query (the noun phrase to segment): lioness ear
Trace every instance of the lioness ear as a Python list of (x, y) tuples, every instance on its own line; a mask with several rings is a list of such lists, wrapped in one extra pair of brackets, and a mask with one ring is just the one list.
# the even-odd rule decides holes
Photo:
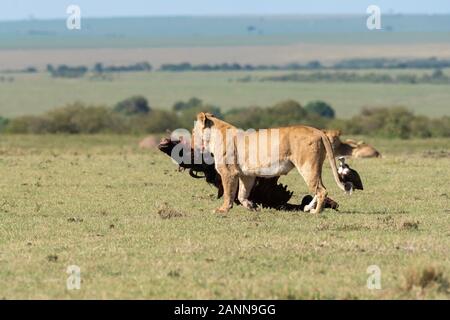
[(213, 115), (208, 113), (200, 112), (197, 116), (197, 120), (200, 124), (202, 128), (208, 128), (212, 126), (213, 124), (213, 122), (208, 118), (210, 117), (214, 117)]
[(201, 112), (197, 114), (197, 121), (201, 126), (203, 129), (205, 126), (206, 118), (206, 114), (203, 112)]
[(204, 112), (201, 112), (197, 114), (197, 121), (202, 124), (202, 126), (205, 124), (206, 116)]
[(336, 134), (339, 138), (342, 134), (342, 131), (341, 130), (337, 130)]

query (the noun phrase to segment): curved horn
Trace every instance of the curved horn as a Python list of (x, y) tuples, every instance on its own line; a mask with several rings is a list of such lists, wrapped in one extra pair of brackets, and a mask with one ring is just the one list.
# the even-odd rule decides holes
[(206, 177), (204, 175), (202, 176), (197, 175), (197, 172), (199, 171), (195, 171), (191, 168), (189, 171), (190, 176), (197, 179), (204, 178)]

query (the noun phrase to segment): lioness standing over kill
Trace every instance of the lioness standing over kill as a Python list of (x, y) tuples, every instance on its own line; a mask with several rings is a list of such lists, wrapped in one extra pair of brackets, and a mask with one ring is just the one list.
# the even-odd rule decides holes
[(197, 119), (193, 132), (192, 145), (193, 149), (213, 153), (216, 169), (221, 176), (224, 192), (224, 203), (216, 212), (228, 212), (232, 207), (236, 192), (238, 192), (238, 199), (241, 204), (248, 209), (253, 210), (254, 206), (248, 198), (256, 177), (269, 177), (285, 175), (295, 167), (304, 179), (314, 197), (313, 201), (304, 209), (313, 213), (321, 213), (327, 193), (322, 181), (322, 169), (325, 158), (328, 157), (335, 181), (340, 188), (345, 191), (344, 185), (340, 182), (335, 161), (333, 150), (329, 140), (321, 130), (306, 126), (296, 126), (243, 132), (230, 124), (217, 118), (213, 114), (201, 112), (197, 115)]

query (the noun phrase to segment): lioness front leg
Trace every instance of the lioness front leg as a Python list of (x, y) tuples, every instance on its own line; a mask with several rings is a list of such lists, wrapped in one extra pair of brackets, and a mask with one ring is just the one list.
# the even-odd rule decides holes
[(248, 199), (249, 197), (255, 181), (255, 177), (248, 176), (244, 176), (239, 178), (239, 186), (238, 199), (242, 206), (252, 211), (256, 209), (253, 203), (249, 200)]
[(232, 208), (234, 201), (238, 185), (238, 179), (237, 175), (231, 175), (228, 170), (223, 170), (217, 169), (221, 177), (223, 188), (223, 196), (224, 200), (223, 205), (215, 210), (216, 213), (226, 213)]

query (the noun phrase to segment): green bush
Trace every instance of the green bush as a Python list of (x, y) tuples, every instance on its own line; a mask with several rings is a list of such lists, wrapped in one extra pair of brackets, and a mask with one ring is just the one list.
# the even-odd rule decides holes
[(3, 132), (6, 128), (8, 124), (9, 120), (6, 118), (4, 118), (0, 116), (0, 132)]
[(272, 121), (272, 126), (276, 126), (297, 124), (307, 118), (307, 113), (305, 109), (296, 101), (292, 100), (287, 100), (278, 103), (273, 106), (266, 109), (266, 113), (265, 118), (268, 125)]
[(5, 132), (10, 133), (48, 133), (47, 129), (50, 124), (49, 118), (42, 116), (20, 116), (10, 120), (4, 130)]
[(200, 112), (209, 112), (215, 115), (216, 117), (221, 118), (223, 117), (220, 108), (209, 104), (204, 104), (202, 100), (195, 97), (193, 97), (186, 102), (182, 101), (176, 102), (172, 108), (178, 117), (178, 122), (181, 128), (192, 128), (196, 119), (196, 115)]
[(311, 114), (316, 114), (322, 117), (328, 118), (332, 119), (335, 118), (335, 112), (333, 108), (328, 104), (326, 102), (320, 101), (313, 101), (308, 103), (305, 107), (306, 111)]
[(432, 134), (433, 137), (443, 137), (450, 138), (450, 118), (449, 116), (445, 116), (439, 119), (432, 119), (430, 122), (430, 130)]
[(172, 112), (157, 110), (152, 111), (147, 114), (127, 116), (116, 112), (109, 108), (101, 106), (86, 106), (81, 103), (75, 103), (64, 107), (52, 110), (40, 116), (25, 116), (14, 118), (6, 125), (5, 132), (14, 133), (31, 133), (35, 134), (56, 133), (78, 134), (115, 133), (121, 134), (126, 133), (161, 133), (168, 129), (172, 130), (180, 127), (180, 122), (178, 116)]
[(161, 133), (167, 130), (174, 130), (181, 127), (181, 125), (178, 117), (175, 113), (159, 110), (152, 110), (149, 114), (142, 116), (135, 116), (128, 119), (129, 123), (129, 133)]
[(52, 110), (40, 116), (24, 116), (11, 119), (6, 127), (6, 131), (12, 133), (33, 133), (37, 134), (50, 133), (63, 133), (74, 134), (83, 133), (90, 134), (104, 132), (116, 132), (121, 133), (127, 131), (124, 125), (124, 121), (120, 119), (120, 115), (116, 114), (106, 107), (92, 106), (86, 106), (80, 103), (75, 103), (64, 107)]
[(118, 115), (114, 114), (111, 110), (105, 107), (97, 106), (85, 106), (80, 103), (75, 103), (64, 107), (50, 111), (45, 115), (50, 121), (48, 128), (49, 133), (84, 133), (89, 134), (103, 132), (115, 131), (117, 130), (116, 126), (120, 120), (118, 120)]
[(134, 96), (129, 98), (128, 98), (116, 104), (115, 108), (114, 106), (114, 111), (121, 113), (125, 115), (148, 114), (151, 110), (151, 109), (146, 98), (142, 96)]
[(251, 128), (255, 129), (298, 124), (304, 124), (311, 120), (308, 116), (308, 114), (304, 108), (297, 102), (293, 100), (285, 100), (271, 107), (264, 108), (258, 107), (254, 107), (238, 109), (233, 109), (225, 114), (225, 120), (240, 128), (246, 129)]
[(265, 124), (264, 121), (264, 115), (265, 111), (264, 108), (254, 106), (246, 108), (234, 109), (227, 112), (224, 116), (224, 120), (230, 123), (239, 128), (245, 129), (252, 128), (263, 128)]
[(435, 137), (450, 137), (450, 117), (443, 117), (439, 119), (431, 119), (425, 116), (416, 116), (410, 111), (402, 107), (366, 108), (362, 110), (360, 114), (349, 119), (333, 119), (321, 112), (310, 112), (306, 110), (324, 110), (328, 108), (310, 106), (323, 105), (317, 102), (309, 103), (305, 109), (297, 102), (293, 100), (285, 100), (270, 107), (264, 108), (255, 106), (241, 109), (233, 109), (222, 115), (218, 107), (203, 104), (200, 99), (193, 98), (186, 102), (180, 102), (173, 106), (174, 111), (151, 110), (147, 112), (127, 113), (117, 112), (110, 108), (102, 106), (87, 106), (78, 102), (48, 112), (38, 116), (22, 116), (10, 119), (0, 118), (0, 132), (10, 133), (51, 134), (61, 133), (76, 134), (116, 133), (123, 134), (162, 133), (168, 129), (173, 130), (179, 128), (191, 129), (198, 112), (210, 112), (239, 128), (246, 129), (252, 128), (257, 129), (301, 124), (321, 128), (341, 129), (345, 134), (367, 135), (406, 139), (412, 137), (426, 138)]
[(431, 119), (425, 116), (416, 116), (410, 111), (402, 107), (393, 107), (389, 108), (379, 108), (365, 109), (358, 115), (349, 120), (340, 123), (338, 127), (348, 134), (369, 135), (379, 136), (393, 138), (407, 139), (413, 137), (423, 138), (436, 137), (446, 137), (450, 136), (450, 122), (449, 117), (444, 117), (440, 119)]
[(198, 107), (203, 105), (203, 101), (202, 100), (195, 97), (191, 97), (187, 102), (181, 101), (176, 102), (173, 106), (172, 109), (177, 112), (180, 111), (187, 109)]

